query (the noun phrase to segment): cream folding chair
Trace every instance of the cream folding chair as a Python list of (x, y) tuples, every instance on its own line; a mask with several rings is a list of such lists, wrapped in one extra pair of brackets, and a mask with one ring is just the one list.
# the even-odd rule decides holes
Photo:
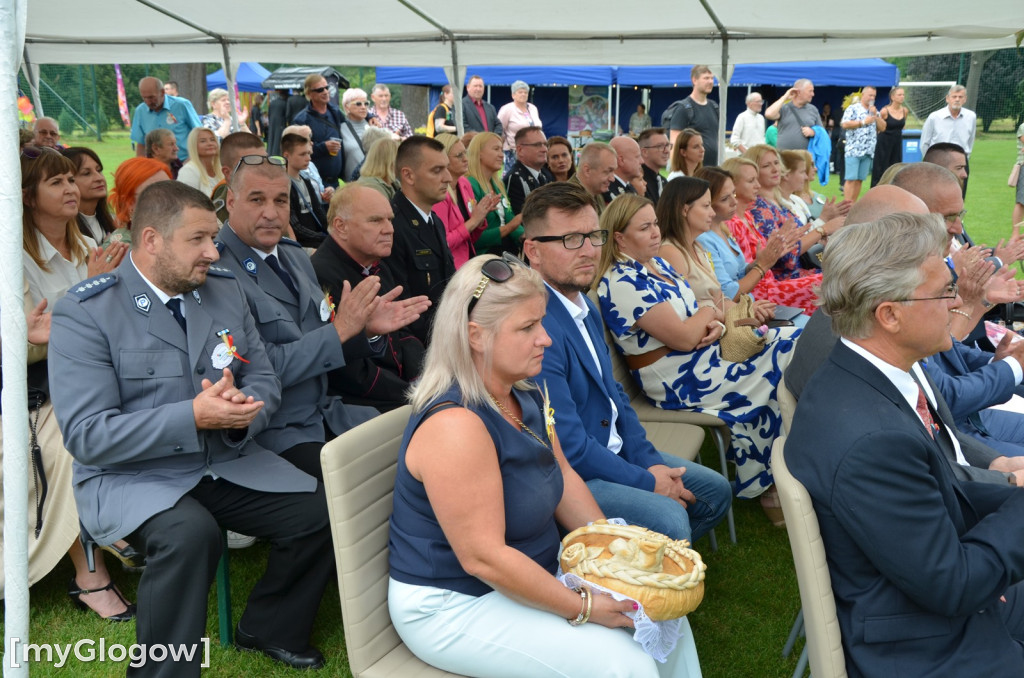
[(408, 405), (370, 420), (338, 437), (324, 446), (321, 457), (335, 552), (344, 631), (350, 667), (354, 678), (430, 678), (454, 675), (425, 664), (405, 646), (392, 625), (387, 604), (388, 578), (388, 523), (392, 510), (392, 498), (399, 448), (411, 411)]
[[(772, 467), (786, 521), (799, 588), (806, 634), (806, 650), (812, 674), (816, 678), (846, 678), (847, 675), (840, 631), (827, 561), (816, 515), (809, 495), (805, 488), (790, 472), (786, 464), (784, 454), (785, 436), (780, 436), (773, 444)], [(803, 674), (802, 666), (798, 666), (799, 676)]]

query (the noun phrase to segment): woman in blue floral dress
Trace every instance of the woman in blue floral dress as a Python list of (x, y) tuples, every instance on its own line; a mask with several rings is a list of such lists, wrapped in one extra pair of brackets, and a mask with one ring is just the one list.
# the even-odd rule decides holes
[[(665, 261), (655, 256), (662, 241), (652, 203), (645, 198), (627, 194), (615, 199), (602, 216), (601, 227), (612, 233), (602, 255), (598, 293), (602, 317), (646, 395), (656, 406), (666, 409), (687, 409), (711, 414), (727, 422), (732, 434), (731, 456), (737, 466), (735, 495), (748, 498), (757, 497), (774, 487), (769, 465), (771, 444), (782, 428), (776, 395), (777, 386), (791, 357), (799, 329), (788, 327), (767, 330), (767, 341), (761, 351), (745, 361), (733, 363), (722, 359), (719, 341), (724, 328), (722, 311), (712, 305), (699, 305), (687, 282)], [(774, 508), (774, 493), (761, 499), (767, 508)]]

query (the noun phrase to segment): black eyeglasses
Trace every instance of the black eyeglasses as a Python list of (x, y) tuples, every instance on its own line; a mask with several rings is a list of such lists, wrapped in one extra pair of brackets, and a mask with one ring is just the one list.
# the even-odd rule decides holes
[(360, 106), (364, 107), (369, 105), (369, 102), (365, 101), (354, 101), (349, 103), (351, 104), (349, 105)]
[(530, 239), (536, 242), (550, 242), (561, 241), (564, 248), (570, 250), (580, 249), (583, 245), (585, 240), (589, 240), (592, 246), (597, 247), (603, 246), (608, 240), (609, 230), (595, 230), (588, 233), (571, 233), (560, 236), (538, 236)]
[(317, 93), (321, 93), (328, 90), (330, 86), (324, 86), (316, 88), (311, 88), (311, 92)]
[(537, 142), (535, 143), (519, 143), (518, 146), (525, 147), (545, 147), (547, 146), (546, 142)]
[(643, 149), (652, 149), (665, 150), (671, 147), (671, 143), (664, 143), (662, 144), (657, 144), (649, 145), (641, 147)]
[(284, 168), (286, 165), (286, 160), (280, 156), (268, 156), (256, 154), (245, 155), (240, 157), (238, 162), (233, 169), (233, 173), (238, 171), (242, 164), (254, 166), (260, 165), (266, 163)]
[(483, 263), (481, 269), (482, 277), (473, 294), (468, 304), (467, 311), (467, 318), (471, 313), (490, 282), (503, 283), (508, 281), (515, 274), (511, 265), (517, 265), (527, 269), (527, 264), (516, 256), (508, 252), (504, 252), (500, 258), (490, 259)]

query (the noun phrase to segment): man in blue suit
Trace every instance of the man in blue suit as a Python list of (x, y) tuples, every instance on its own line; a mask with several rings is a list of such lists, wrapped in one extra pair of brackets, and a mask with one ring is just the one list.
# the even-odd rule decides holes
[(1017, 676), (1024, 674), (1024, 601), (1019, 583), (1024, 575), (1024, 493), (1010, 486), (958, 481), (945, 457), (958, 451), (951, 428), (917, 362), (950, 346), (950, 318), (961, 302), (951, 273), (943, 260), (947, 238), (941, 219), (935, 215), (898, 214), (844, 228), (829, 242), (820, 297), (839, 341), (802, 393), (786, 449), (788, 466), (811, 495), (827, 556), (847, 666), (850, 677), (950, 675)]
[(538, 382), (546, 384), (555, 413), (556, 429), (567, 459), (586, 482), (605, 515), (620, 518), (678, 539), (697, 540), (723, 518), (731, 503), (731, 486), (723, 476), (701, 465), (660, 452), (653, 447), (620, 385), (614, 381), (599, 313), (584, 293), (594, 281), (598, 260), (608, 232), (599, 230), (597, 213), (589, 194), (579, 185), (557, 181), (534, 190), (527, 199), (522, 213), (526, 234), (523, 250), (548, 287), (547, 313), (542, 323), (553, 341), (546, 352)]

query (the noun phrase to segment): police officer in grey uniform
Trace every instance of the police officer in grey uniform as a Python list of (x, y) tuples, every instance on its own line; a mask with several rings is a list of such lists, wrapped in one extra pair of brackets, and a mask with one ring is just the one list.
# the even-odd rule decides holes
[[(115, 271), (75, 286), (54, 307), (49, 355), (52, 374), (60, 376), (51, 395), (66, 447), (74, 457), (75, 495), (82, 523), (100, 545), (127, 538), (144, 550), (148, 563), (138, 589), (137, 639), (140, 644), (198, 644), (205, 631), (207, 599), (221, 550), (221, 527), (267, 538), (272, 544), (267, 571), (253, 589), (237, 629), (236, 642), (241, 648), (260, 651), (295, 667), (322, 667), (323, 655), (309, 643), (313, 620), (334, 565), (324, 491), (315, 479), (255, 442), (280, 402), (280, 384), (264, 350), (238, 281), (231, 272), (213, 265), (219, 257), (213, 240), (219, 230), (212, 202), (204, 194), (177, 182), (162, 182), (148, 187), (138, 199), (132, 235), (132, 253)], [(199, 676), (202, 649), (189, 661), (148, 661), (128, 674), (141, 676)]]
[(314, 476), (322, 478), (319, 455), (325, 441), (378, 414), (375, 408), (344, 404), (338, 396), (327, 397), (327, 373), (350, 361), (370, 356), (378, 347), (370, 347), (369, 337), (388, 334), (417, 319), (430, 303), (425, 296), (392, 302), (402, 291), (400, 287), (379, 298), (380, 280), (375, 276), (365, 279), (340, 299), (332, 299), (320, 288), (309, 257), (297, 242), (281, 236), (289, 221), (289, 178), (283, 167), (262, 155), (244, 156), (230, 182), (226, 203), (230, 220), (221, 228), (217, 244), (222, 257), (219, 264), (232, 270), (242, 286), (267, 353), (282, 384), (282, 403), (256, 441)]

